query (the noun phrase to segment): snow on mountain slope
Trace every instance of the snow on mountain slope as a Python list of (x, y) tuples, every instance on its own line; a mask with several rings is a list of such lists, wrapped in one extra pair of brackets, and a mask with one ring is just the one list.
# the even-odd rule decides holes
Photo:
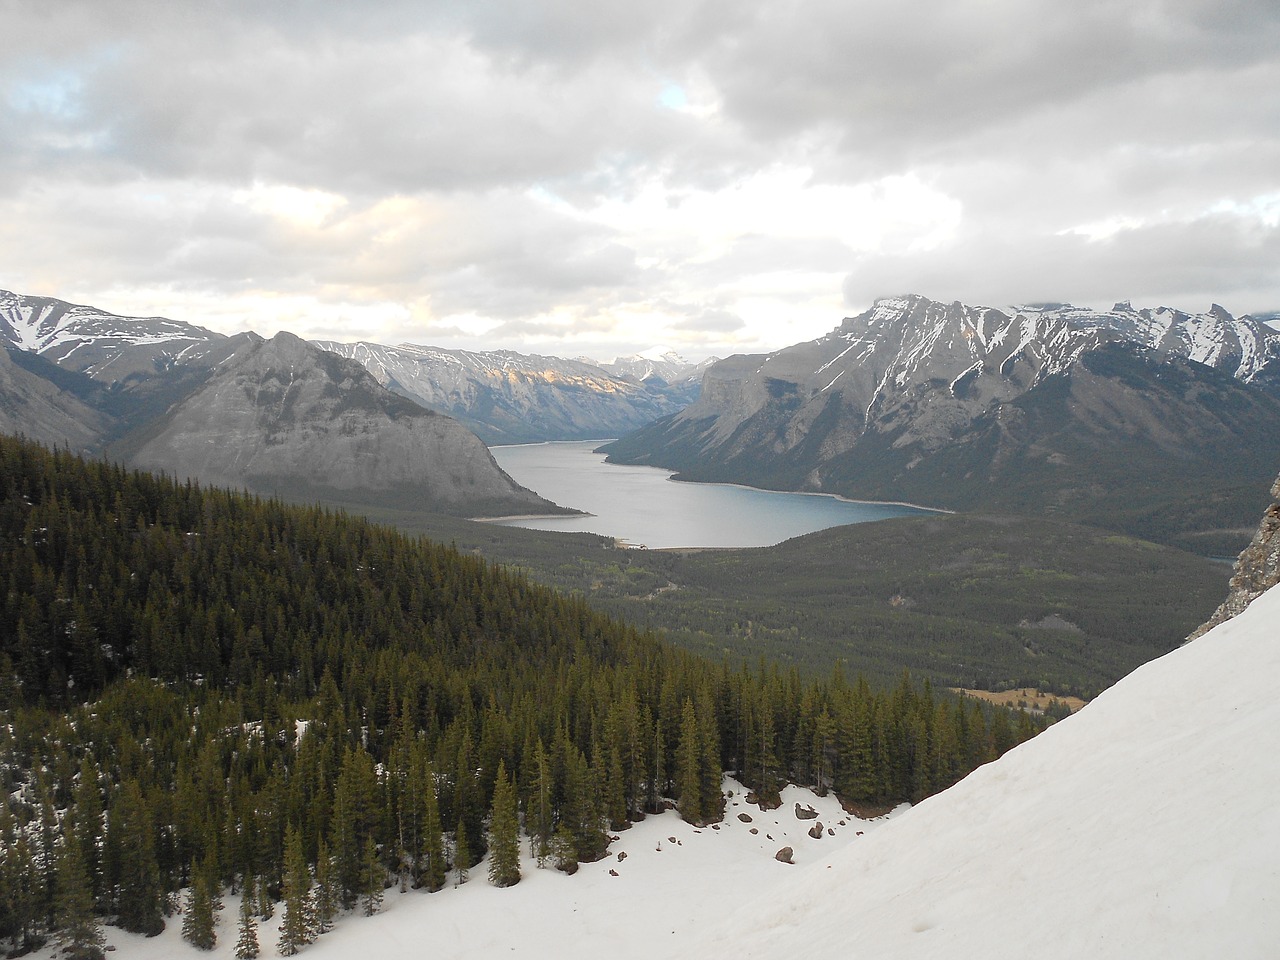
[(918, 806), (858, 846), (841, 852), (821, 875), (811, 874), (737, 912), (692, 955), (751, 957), (798, 955), (810, 958), (942, 958), (1013, 955), (1041, 958), (1273, 958), (1280, 955), (1280, 705), (1274, 693), (1280, 670), (1280, 586), (1259, 598), (1243, 614), (1128, 676), (1079, 713)]
[(589, 361), (497, 351), (450, 350), (412, 344), (389, 346), (366, 342), (314, 341), (318, 347), (362, 363), (379, 382), (429, 408), (458, 418), (490, 444), (565, 439), (596, 439), (617, 436), (684, 407), (694, 393), (646, 383), (609, 371)]
[[(21, 295), (0, 289), (0, 339), (24, 350), (41, 354), (64, 368), (80, 371), (104, 382), (110, 383), (157, 364), (167, 366), (207, 353), (210, 347), (228, 338), (193, 325), (160, 317), (139, 318), (114, 315), (90, 306), (74, 305), (56, 299)], [(124, 357), (123, 370), (114, 366)]]

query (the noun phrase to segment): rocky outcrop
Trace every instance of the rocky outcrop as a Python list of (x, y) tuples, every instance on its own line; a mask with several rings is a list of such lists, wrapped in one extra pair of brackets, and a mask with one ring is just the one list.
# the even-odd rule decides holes
[(482, 442), (462, 425), (381, 387), (361, 364), (330, 354), (292, 335), (285, 333), (258, 344), (222, 367), (202, 387), (169, 410), (163, 417), (113, 446), (110, 452), (136, 467), (191, 477), (210, 485), (248, 488), (252, 492), (296, 499), (367, 503), (467, 515), (527, 514), (564, 511), (517, 484), (499, 468)]
[(1238, 557), (1230, 583), (1228, 596), (1208, 621), (1191, 634), (1188, 639), (1195, 639), (1219, 624), (1243, 612), (1252, 601), (1280, 582), (1280, 477), (1271, 489), (1273, 501), (1264, 514), (1258, 529), (1249, 545)]

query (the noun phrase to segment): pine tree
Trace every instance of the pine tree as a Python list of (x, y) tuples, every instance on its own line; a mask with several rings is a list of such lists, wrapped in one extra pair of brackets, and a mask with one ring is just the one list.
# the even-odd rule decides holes
[(73, 835), (64, 839), (57, 867), (57, 892), (55, 923), (58, 930), (57, 939), (64, 949), (64, 953), (73, 960), (103, 960), (103, 935), (93, 910), (93, 898), (86, 867), (81, 852), (81, 847)]
[(299, 833), (291, 825), (286, 829), (285, 850), (284, 900), (284, 916), (280, 926), (279, 951), (283, 956), (292, 956), (314, 939), (312, 920), (310, 916), (310, 897), (311, 877), (304, 857)]
[(515, 790), (508, 778), (504, 761), (500, 760), (494, 788), (490, 824), (488, 877), (491, 884), (500, 887), (506, 887), (518, 883), (521, 877), (519, 859), (518, 817)]
[(260, 953), (254, 904), (254, 890), (252, 878), (246, 880), (242, 896), (239, 914), (239, 935), (234, 950), (234, 956), (239, 960), (256, 960)]
[(191, 884), (187, 893), (182, 928), (182, 938), (200, 950), (212, 950), (216, 943), (216, 935), (214, 927), (214, 900), (207, 868), (202, 864), (192, 870)]

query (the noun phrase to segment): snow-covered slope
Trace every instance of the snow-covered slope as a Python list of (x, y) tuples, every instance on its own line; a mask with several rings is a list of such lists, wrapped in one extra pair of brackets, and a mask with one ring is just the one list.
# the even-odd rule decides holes
[(854, 849), (843, 851), (824, 875), (802, 877), (781, 895), (757, 901), (730, 919), (701, 955), (930, 958), (1014, 955), (1041, 958), (1273, 958), (1280, 955), (1280, 707), (1274, 688), (1280, 673), (1280, 588), (1273, 588), (1237, 617), (1125, 678), (1079, 713), (916, 808)]

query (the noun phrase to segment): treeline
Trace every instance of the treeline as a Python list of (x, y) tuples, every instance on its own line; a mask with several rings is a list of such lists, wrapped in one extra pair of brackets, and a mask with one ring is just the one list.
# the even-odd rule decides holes
[(906, 678), (887, 691), (840, 675), (815, 683), (775, 667), (717, 664), (679, 651), (480, 559), (319, 508), (304, 509), (145, 475), (0, 437), (0, 846), (0, 941), (25, 950), (59, 929), (73, 951), (94, 956), (93, 925), (102, 918), (145, 934), (159, 931), (179, 889), (189, 889), (183, 930), (196, 945), (209, 945), (219, 890), (251, 890), (240, 928), (248, 956), (254, 923), (284, 900), (283, 948), (295, 949), (320, 932), (339, 909), (374, 910), (388, 882), (432, 890), (458, 880), (488, 852), (493, 883), (518, 881), (512, 849), (521, 824), (537, 859), (567, 870), (605, 855), (610, 832), (671, 803), (693, 823), (722, 816), (721, 776), (731, 771), (768, 803), (788, 780), (836, 792), (849, 803), (887, 804), (924, 798), (1036, 732), (1031, 718), (942, 697)]

